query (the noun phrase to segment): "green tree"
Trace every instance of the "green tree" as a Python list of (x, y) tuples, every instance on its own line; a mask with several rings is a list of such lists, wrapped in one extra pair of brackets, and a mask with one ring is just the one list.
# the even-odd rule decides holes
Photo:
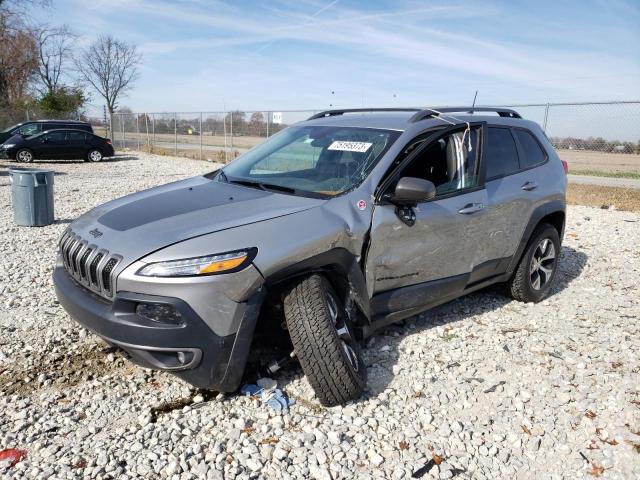
[(65, 117), (75, 113), (77, 117), (86, 101), (86, 97), (81, 89), (76, 87), (58, 87), (57, 89), (45, 92), (38, 100), (37, 104), (48, 116), (61, 117)]

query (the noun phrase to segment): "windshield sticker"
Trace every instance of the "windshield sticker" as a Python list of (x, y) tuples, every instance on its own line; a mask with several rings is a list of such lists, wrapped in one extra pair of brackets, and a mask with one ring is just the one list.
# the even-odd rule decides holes
[(328, 150), (346, 151), (363, 153), (367, 151), (372, 145), (372, 143), (364, 142), (340, 141), (334, 141), (328, 148)]

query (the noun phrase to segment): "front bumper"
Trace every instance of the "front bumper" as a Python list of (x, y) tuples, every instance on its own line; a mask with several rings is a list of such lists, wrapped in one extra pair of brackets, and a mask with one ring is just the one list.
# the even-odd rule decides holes
[[(217, 335), (197, 313), (185, 302), (179, 298), (118, 291), (113, 302), (107, 301), (78, 284), (61, 266), (56, 266), (53, 275), (54, 285), (59, 302), (73, 319), (108, 342), (126, 351), (136, 363), (146, 367), (168, 371), (197, 387), (221, 391), (234, 391), (240, 384), (265, 290), (260, 288), (243, 302), (234, 303), (234, 308), (227, 311), (232, 325), (237, 325), (237, 332), (222, 336)], [(183, 324), (177, 325), (154, 322), (136, 314), (136, 306), (140, 303), (159, 303), (173, 306), (182, 316)]]

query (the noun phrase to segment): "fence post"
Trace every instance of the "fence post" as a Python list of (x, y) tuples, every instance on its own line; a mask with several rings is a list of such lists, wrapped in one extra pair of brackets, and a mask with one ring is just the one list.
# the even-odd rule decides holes
[(233, 149), (233, 111), (231, 111), (230, 114), (230, 147), (232, 151)]
[(223, 119), (224, 149), (224, 158), (225, 164), (228, 163), (227, 158), (227, 144), (226, 125), (226, 112), (223, 112)]
[(270, 113), (271, 112), (267, 111), (266, 126), (266, 136), (268, 139), (269, 135), (269, 127), (270, 117)]
[(548, 116), (550, 105), (548, 102), (545, 107), (544, 117), (543, 124), (543, 130), (546, 134), (547, 126)]
[(136, 114), (136, 129), (137, 145), (137, 149), (140, 150), (140, 143), (139, 120), (139, 115)]
[(120, 121), (121, 125), (122, 139), (121, 138), (123, 148), (126, 148), (126, 143), (124, 119), (124, 114), (120, 114)]
[(151, 150), (149, 136), (149, 135), (148, 116), (149, 115), (145, 113), (145, 125), (146, 131), (147, 145), (147, 149), (150, 154)]
[(155, 113), (152, 113), (152, 147), (151, 149), (152, 151), (155, 146), (156, 141), (155, 132)]
[(177, 147), (177, 112), (174, 112), (174, 153), (177, 157), (178, 148)]
[(200, 112), (199, 125), (199, 132), (200, 140), (199, 138), (200, 144), (200, 160), (204, 159), (203, 158), (203, 142), (202, 135), (203, 137), (202, 124), (203, 116), (202, 112)]

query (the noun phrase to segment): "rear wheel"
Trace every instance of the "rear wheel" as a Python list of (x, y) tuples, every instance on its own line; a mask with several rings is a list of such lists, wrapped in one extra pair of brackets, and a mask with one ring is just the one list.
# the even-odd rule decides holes
[(33, 162), (34, 158), (33, 152), (31, 150), (27, 149), (21, 149), (16, 152), (16, 160), (19, 162), (25, 163), (29, 163)]
[(541, 224), (535, 230), (524, 254), (512, 278), (508, 284), (510, 294), (514, 299), (525, 302), (538, 302), (545, 298), (551, 289), (556, 274), (560, 252), (560, 244), (558, 232), (554, 227), (548, 224)]
[(327, 280), (322, 276), (314, 274), (299, 281), (286, 292), (284, 299), (284, 311), (287, 325), (296, 354), (302, 368), (321, 403), (326, 406), (333, 406), (344, 403), (360, 396), (366, 383), (366, 368), (363, 362), (359, 345), (353, 334), (353, 329), (339, 298)]
[(101, 151), (98, 149), (93, 149), (89, 151), (87, 155), (87, 159), (92, 162), (99, 162), (103, 159), (103, 155)]

